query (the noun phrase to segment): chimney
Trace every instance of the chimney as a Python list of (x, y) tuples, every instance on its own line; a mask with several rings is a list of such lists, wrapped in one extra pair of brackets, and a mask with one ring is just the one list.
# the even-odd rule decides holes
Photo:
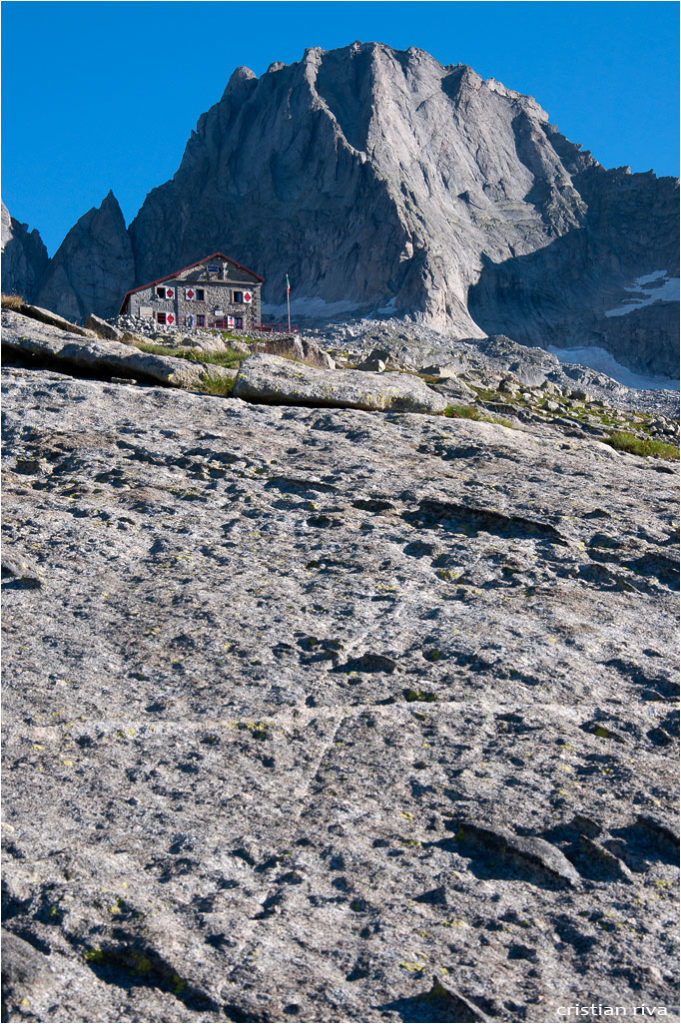
[(221, 265), (221, 280), (225, 281), (226, 279), (227, 281), (227, 264), (224, 260)]

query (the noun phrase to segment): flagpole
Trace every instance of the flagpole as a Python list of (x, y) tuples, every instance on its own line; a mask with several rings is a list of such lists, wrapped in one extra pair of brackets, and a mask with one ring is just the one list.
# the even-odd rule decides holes
[(291, 324), (290, 301), (290, 284), (289, 279), (287, 273), (286, 278), (287, 307), (288, 327), (288, 332), (291, 333)]

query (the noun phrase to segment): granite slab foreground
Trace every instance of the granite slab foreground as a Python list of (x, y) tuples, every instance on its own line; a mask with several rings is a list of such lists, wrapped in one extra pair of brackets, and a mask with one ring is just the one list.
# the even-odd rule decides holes
[(635, 1006), (662, 1007), (675, 1018), (676, 768), (676, 471), (669, 465), (619, 454), (599, 443), (435, 416), (257, 405), (170, 390), (72, 379), (47, 371), (6, 368), (4, 406), (4, 843), (5, 996), (8, 1021), (547, 1021), (574, 1004), (624, 1006), (631, 1021)]
[(421, 378), (412, 373), (390, 372), (368, 372), (356, 370), (320, 369), (274, 355), (254, 354), (242, 363), (234, 387), (234, 396), (259, 403), (286, 405), (307, 405), (319, 408), (351, 408), (369, 411), (392, 411), (419, 413), (442, 413), (448, 404), (446, 398), (429, 388)]

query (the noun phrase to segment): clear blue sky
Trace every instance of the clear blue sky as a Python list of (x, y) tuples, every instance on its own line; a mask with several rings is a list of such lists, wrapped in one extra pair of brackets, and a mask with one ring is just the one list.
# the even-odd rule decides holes
[(75, 221), (113, 189), (129, 223), (150, 190), (171, 178), (179, 165), (186, 141), (200, 114), (218, 101), (234, 67), (245, 64), (261, 75), (272, 61), (296, 62), (308, 45), (331, 49), (357, 41), (382, 41), (398, 49), (420, 46), (444, 64), (462, 62), (516, 90), (535, 96), (564, 135), (587, 148), (607, 167), (629, 164), (633, 170), (678, 175), (678, 29), (679, 9), (675, 0), (659, 2), (534, 2), (373, 0), (333, 2), (217, 2), (31, 2), (3, 0), (2, 11), (2, 195), (13, 216), (39, 229), (51, 255)]

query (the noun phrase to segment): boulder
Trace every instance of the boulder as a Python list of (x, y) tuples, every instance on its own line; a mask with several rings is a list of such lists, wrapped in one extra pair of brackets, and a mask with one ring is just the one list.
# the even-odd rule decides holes
[(357, 367), (358, 370), (373, 372), (382, 372), (386, 369), (386, 365), (391, 361), (392, 354), (389, 350), (374, 348)]
[[(326, 352), (313, 342), (302, 338), (298, 335), (283, 335), (258, 342), (256, 345), (250, 347), (250, 351), (274, 355), (295, 360), (322, 369), (335, 369), (335, 362)], [(238, 348), (242, 343), (236, 342), (233, 347)]]
[(386, 364), (382, 359), (374, 358), (368, 358), (357, 366), (357, 369), (366, 372), (384, 372), (386, 368)]
[(130, 342), (131, 335), (94, 314), (90, 314), (86, 320), (85, 327), (95, 332), (100, 338), (122, 342)]
[(21, 309), (21, 314), (26, 317), (57, 328), (62, 331), (79, 336), (88, 337), (92, 336), (92, 332), (89, 330), (71, 322), (57, 313), (41, 307), (30, 304), (24, 304)]
[(447, 378), (456, 377), (461, 371), (461, 366), (458, 364), (451, 363), (447, 364), (432, 364), (419, 368), (418, 372), (422, 374), (437, 376), (443, 378)]
[(90, 338), (83, 340), (76, 331), (63, 332), (46, 325), (42, 330), (20, 314), (4, 310), (2, 315), (3, 335), (3, 347), (20, 354), (25, 358), (55, 365), (67, 372), (73, 370), (104, 376), (119, 375), (172, 387), (190, 388), (200, 386), (207, 376), (235, 379), (236, 371), (213, 365), (208, 365), (179, 358), (145, 353), (133, 346), (119, 342)]
[(342, 370), (324, 371), (272, 355), (256, 354), (245, 360), (240, 369), (235, 384), (234, 395), (245, 400), (271, 404), (363, 409), (369, 411), (396, 411), (422, 413), (441, 413), (446, 407), (447, 401), (414, 375), (402, 373), (371, 374), (356, 370)]

